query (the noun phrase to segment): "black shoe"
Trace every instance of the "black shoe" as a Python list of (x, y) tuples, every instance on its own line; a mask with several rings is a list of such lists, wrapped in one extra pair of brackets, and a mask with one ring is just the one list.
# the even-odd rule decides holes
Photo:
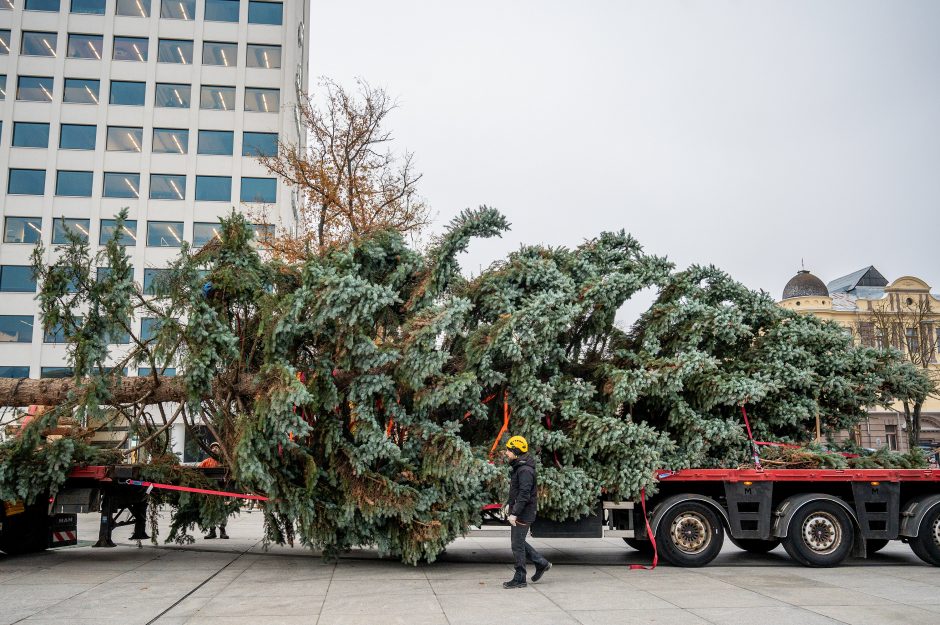
[(222, 532), (219, 536), (220, 539), (229, 539), (229, 536), (224, 532)]
[(507, 589), (524, 588), (527, 586), (527, 581), (514, 579), (503, 583), (503, 588)]
[(207, 540), (211, 539), (215, 539), (216, 538), (216, 534), (214, 530), (210, 531), (211, 532), (203, 537)]
[(545, 566), (537, 566), (534, 574), (532, 575), (531, 580), (533, 582), (538, 582), (546, 572), (552, 568), (552, 564), (550, 562), (546, 562)]

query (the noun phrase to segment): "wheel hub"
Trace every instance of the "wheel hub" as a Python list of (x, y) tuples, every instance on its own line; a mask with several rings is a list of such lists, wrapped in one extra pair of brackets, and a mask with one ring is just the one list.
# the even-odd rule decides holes
[(935, 519), (932, 528), (932, 537), (934, 542), (936, 546), (940, 547), (940, 514)]
[(841, 526), (833, 516), (826, 512), (815, 512), (807, 517), (802, 526), (802, 535), (804, 543), (813, 551), (820, 554), (828, 554), (835, 550), (841, 543)]
[(707, 547), (711, 538), (707, 521), (697, 513), (687, 512), (679, 515), (672, 523), (671, 532), (673, 543), (682, 551), (688, 553), (699, 553)]

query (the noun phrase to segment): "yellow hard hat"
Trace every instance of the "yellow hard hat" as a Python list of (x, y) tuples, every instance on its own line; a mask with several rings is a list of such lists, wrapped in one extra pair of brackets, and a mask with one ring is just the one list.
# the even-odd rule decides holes
[(525, 438), (517, 435), (510, 438), (506, 444), (506, 448), (512, 451), (524, 454), (528, 452), (528, 444)]

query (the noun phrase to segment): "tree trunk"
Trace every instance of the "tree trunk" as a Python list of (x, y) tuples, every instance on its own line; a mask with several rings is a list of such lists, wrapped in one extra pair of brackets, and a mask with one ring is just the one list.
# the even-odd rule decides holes
[(910, 439), (910, 446), (911, 450), (916, 449), (919, 443), (921, 428), (921, 423), (920, 418), (923, 402), (914, 402), (913, 409), (911, 415), (911, 421), (909, 425)]
[[(183, 402), (187, 396), (183, 378), (159, 376), (156, 381), (150, 376), (144, 377), (117, 377), (110, 385), (111, 399), (109, 403), (118, 404), (153, 404), (169, 402)], [(66, 403), (70, 392), (78, 388), (73, 378), (39, 379), (23, 379), (4, 378), (0, 380), (0, 406), (11, 407), (33, 405), (43, 405), (52, 406)], [(259, 385), (255, 378), (248, 378), (241, 381), (236, 388), (230, 389), (217, 381), (213, 388), (229, 390), (240, 396), (253, 396), (259, 389)]]

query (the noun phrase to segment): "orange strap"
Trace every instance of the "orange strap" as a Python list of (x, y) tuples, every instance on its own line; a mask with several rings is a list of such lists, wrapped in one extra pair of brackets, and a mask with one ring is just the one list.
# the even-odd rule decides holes
[(490, 457), (494, 454), (504, 433), (508, 430), (510, 415), (510, 410), (508, 404), (508, 392), (504, 392), (504, 418), (502, 426), (493, 444), (490, 453)]

